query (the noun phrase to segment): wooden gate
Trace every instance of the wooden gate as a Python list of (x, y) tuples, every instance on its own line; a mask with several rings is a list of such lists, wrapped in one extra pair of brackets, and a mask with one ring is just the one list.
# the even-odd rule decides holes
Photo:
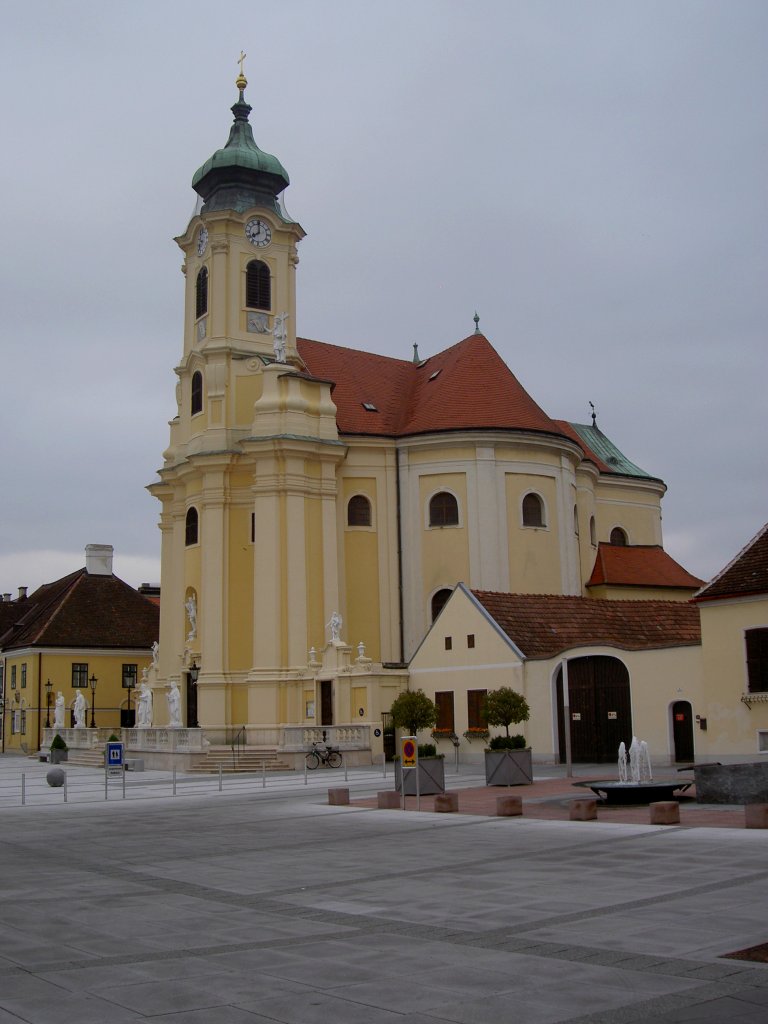
[[(608, 763), (617, 761), (619, 744), (623, 741), (629, 749), (632, 738), (632, 723), (629, 675), (625, 666), (619, 659), (607, 656), (593, 656), (568, 660), (571, 743), (571, 759), (577, 763)], [(558, 721), (559, 755), (562, 764), (566, 759), (562, 672), (560, 667), (556, 681)]]

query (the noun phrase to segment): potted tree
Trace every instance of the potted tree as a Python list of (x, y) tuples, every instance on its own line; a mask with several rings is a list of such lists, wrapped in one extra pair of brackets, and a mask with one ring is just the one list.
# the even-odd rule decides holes
[(68, 746), (58, 732), (56, 733), (50, 745), (50, 764), (57, 764), (68, 760)]
[(505, 735), (493, 736), (485, 753), (486, 785), (518, 785), (531, 784), (533, 780), (531, 749), (527, 747), (525, 737), (521, 735), (510, 735), (509, 725), (529, 721), (530, 709), (525, 697), (507, 686), (488, 693), (485, 699), (484, 714), (489, 725), (505, 727)]
[[(393, 702), (391, 709), (392, 721), (395, 727), (407, 730), (408, 735), (417, 736), (418, 732), (433, 727), (437, 720), (437, 706), (422, 690), (413, 691), (403, 691)], [(425, 744), (418, 747), (418, 792), (423, 795), (445, 792), (444, 761), (443, 755), (437, 755), (435, 744)], [(417, 791), (415, 773), (409, 770), (405, 777), (405, 795), (415, 795)], [(399, 757), (395, 758), (395, 782), (397, 791), (401, 791), (403, 784), (403, 776)]]

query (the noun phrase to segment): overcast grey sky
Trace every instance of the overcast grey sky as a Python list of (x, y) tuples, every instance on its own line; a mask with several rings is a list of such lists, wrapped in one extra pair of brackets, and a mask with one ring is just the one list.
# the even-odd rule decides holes
[(298, 332), (306, 337), (408, 358), (415, 340), (423, 358), (471, 334), (475, 308), (483, 330), (536, 401), (553, 417), (588, 423), (590, 399), (597, 407), (599, 425), (628, 457), (669, 485), (663, 505), (665, 548), (692, 572), (708, 579), (768, 520), (766, 362), (768, 310), (768, 59), (768, 4), (760, 0), (406, 0), (281, 0), (280, 5), (234, 0), (218, 7), (196, 0), (119, 3), (29, 1), (4, 4), (0, 56), (3, 115), (2, 203), (2, 477), (0, 591), (37, 586), (81, 567), (87, 542), (114, 544), (116, 572), (131, 584), (159, 580), (158, 503), (144, 490), (162, 463), (182, 342), (182, 257), (171, 237), (183, 232), (194, 208), (191, 174), (228, 136), (239, 51), (245, 49), (251, 119), (258, 145), (279, 157), (291, 177), (285, 206), (307, 231), (298, 272)]

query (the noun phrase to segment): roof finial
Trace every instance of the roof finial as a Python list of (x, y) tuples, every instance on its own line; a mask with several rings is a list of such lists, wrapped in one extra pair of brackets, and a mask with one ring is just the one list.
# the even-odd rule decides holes
[(592, 415), (592, 425), (595, 429), (597, 427), (596, 418), (596, 413), (594, 404), (589, 400), (589, 404), (592, 410), (591, 417)]
[(236, 62), (240, 64), (240, 72), (235, 83), (241, 94), (242, 99), (242, 94), (248, 83), (244, 75), (243, 64), (247, 55), (242, 49), (240, 55)]
[(418, 343), (413, 343), (413, 364), (419, 364), (420, 360), (418, 349)]
[(476, 334), (480, 334), (479, 326), (479, 322), (480, 318), (476, 310), (473, 319), (475, 324), (475, 328), (474, 333)]

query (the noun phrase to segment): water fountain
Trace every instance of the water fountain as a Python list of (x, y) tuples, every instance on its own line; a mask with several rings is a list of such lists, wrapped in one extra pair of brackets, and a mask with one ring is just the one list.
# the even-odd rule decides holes
[(676, 792), (684, 792), (692, 785), (691, 781), (680, 780), (666, 781), (654, 781), (650, 756), (647, 743), (633, 736), (628, 753), (624, 742), (620, 743), (618, 754), (618, 781), (595, 781), (575, 783), (574, 785), (589, 788), (608, 804), (642, 804), (673, 799)]

